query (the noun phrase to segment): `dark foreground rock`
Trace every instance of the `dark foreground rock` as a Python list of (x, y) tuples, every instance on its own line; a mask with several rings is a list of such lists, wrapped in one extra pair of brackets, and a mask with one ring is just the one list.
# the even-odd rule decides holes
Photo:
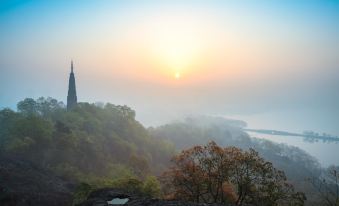
[(129, 194), (125, 192), (118, 190), (110, 188), (104, 188), (106, 189), (102, 189), (92, 192), (89, 196), (86, 201), (78, 205), (79, 206), (109, 206), (108, 201), (111, 201), (112, 199), (119, 198), (129, 198), (128, 202), (123, 205), (127, 206), (230, 206), (232, 205), (210, 204), (200, 204), (187, 202), (175, 201), (163, 200), (151, 198), (144, 197), (136, 195)]
[(74, 186), (68, 182), (54, 175), (49, 171), (40, 168), (29, 162), (24, 161), (14, 157), (8, 157), (0, 156), (0, 206), (67, 206), (72, 204), (72, 193)]

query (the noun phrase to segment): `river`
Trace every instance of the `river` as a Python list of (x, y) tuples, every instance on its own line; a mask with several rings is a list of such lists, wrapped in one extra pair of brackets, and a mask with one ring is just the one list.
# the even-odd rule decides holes
[(323, 167), (327, 167), (330, 165), (339, 165), (339, 142), (325, 142), (322, 140), (308, 141), (304, 138), (299, 136), (291, 136), (275, 135), (265, 134), (253, 132), (246, 132), (252, 137), (256, 137), (256, 138), (269, 140), (278, 143), (282, 143), (298, 147), (316, 158), (320, 162)]

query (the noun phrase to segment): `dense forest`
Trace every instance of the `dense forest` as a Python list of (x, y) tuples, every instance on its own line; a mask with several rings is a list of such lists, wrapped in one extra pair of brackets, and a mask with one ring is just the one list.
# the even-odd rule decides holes
[(60, 174), (81, 180), (95, 181), (99, 178), (112, 178), (127, 175), (141, 176), (162, 171), (167, 165), (165, 164), (174, 151), (172, 145), (162, 140), (152, 137), (142, 125), (135, 120), (135, 112), (127, 106), (116, 106), (109, 103), (102, 107), (86, 103), (79, 103), (74, 110), (67, 112), (63, 104), (52, 98), (40, 98), (35, 100), (28, 98), (18, 103), (18, 113), (4, 108), (0, 114), (0, 141), (1, 152), (18, 155), (44, 167), (50, 168)]
[[(136, 112), (129, 107), (110, 104), (99, 104), (79, 103), (74, 109), (67, 111), (64, 104), (52, 98), (41, 98), (36, 100), (28, 98), (17, 103), (17, 112), (7, 108), (0, 110), (0, 188), (2, 192), (0, 198), (8, 198), (5, 193), (12, 193), (15, 187), (3, 177), (8, 174), (8, 180), (14, 172), (6, 172), (6, 168), (10, 171), (25, 172), (18, 170), (14, 170), (17, 165), (23, 165), (34, 175), (35, 170), (42, 170), (47, 174), (52, 173), (54, 178), (60, 178), (64, 181), (71, 183), (70, 189), (74, 205), (85, 199), (90, 191), (103, 187), (117, 187), (155, 197), (169, 197), (166, 184), (178, 182), (177, 175), (168, 176), (179, 163), (180, 151), (184, 152), (186, 159), (197, 157), (197, 153), (188, 153), (194, 156), (187, 156), (187, 151), (191, 151), (199, 145), (209, 145), (213, 143), (218, 150), (226, 151), (225, 155), (231, 155), (229, 147), (234, 147), (238, 153), (238, 157), (251, 157), (260, 170), (256, 169), (252, 170), (255, 178), (259, 177), (267, 182), (254, 185), (248, 188), (247, 193), (256, 187), (256, 197), (237, 199), (237, 204), (248, 201), (254, 205), (262, 205), (267, 199), (262, 199), (260, 203), (255, 203), (262, 188), (266, 188), (267, 184), (283, 190), (287, 184), (294, 188), (292, 193), (280, 193), (288, 196), (297, 195), (298, 203), (269, 203), (265, 205), (302, 205), (305, 193), (307, 200), (305, 205), (322, 204), (334, 205), (338, 204), (338, 195), (335, 191), (337, 187), (337, 173), (333, 174), (338, 168), (323, 169), (315, 159), (303, 151), (297, 148), (249, 137), (242, 129), (247, 124), (244, 122), (216, 117), (196, 116), (157, 127), (146, 128), (136, 120)], [(233, 200), (240, 197), (239, 191), (240, 186), (230, 180), (239, 178), (232, 169), (227, 169), (230, 175), (226, 178), (232, 186), (228, 189), (234, 191)], [(224, 158), (228, 165), (239, 166), (241, 162), (228, 162), (234, 158)], [(278, 177), (279, 181), (266, 181), (270, 175)], [(181, 195), (174, 197), (195, 201), (196, 199)], [(266, 178), (262, 176), (264, 170), (271, 171)], [(16, 176), (12, 182), (21, 180)], [(212, 196), (208, 196), (208, 202), (212, 200)], [(282, 183), (279, 187), (274, 182)], [(28, 161), (33, 167), (27, 166)], [(206, 186), (207, 179), (202, 184)], [(19, 160), (18, 164), (12, 162)]]

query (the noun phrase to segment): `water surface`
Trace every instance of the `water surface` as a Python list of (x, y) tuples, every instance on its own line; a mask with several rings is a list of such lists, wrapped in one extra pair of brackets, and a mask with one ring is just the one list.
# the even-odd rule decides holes
[(264, 139), (279, 143), (283, 143), (289, 145), (295, 146), (305, 151), (316, 158), (320, 162), (323, 167), (326, 167), (330, 165), (339, 165), (339, 142), (325, 142), (322, 140), (315, 140), (311, 141), (302, 137), (298, 136), (291, 136), (275, 135), (265, 134), (253, 132), (247, 132), (251, 137), (255, 137), (260, 139)]

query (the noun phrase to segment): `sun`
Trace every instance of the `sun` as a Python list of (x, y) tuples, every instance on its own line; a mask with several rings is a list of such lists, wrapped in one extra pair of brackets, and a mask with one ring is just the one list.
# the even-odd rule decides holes
[(180, 72), (176, 72), (175, 75), (175, 79), (177, 79), (177, 80), (181, 78), (181, 76)]
[(147, 45), (148, 49), (150, 52), (150, 58), (156, 64), (156, 68), (162, 73), (169, 77), (173, 78), (177, 80), (182, 78), (183, 72), (186, 76), (196, 71), (196, 65), (202, 61), (201, 54), (204, 50), (205, 44), (205, 37), (200, 29), (193, 20), (191, 21), (183, 21), (183, 19), (177, 19), (172, 17), (165, 20), (166, 24), (162, 21), (158, 23), (153, 23), (149, 30), (151, 31), (147, 37), (149, 38)]
[(177, 80), (181, 79), (183, 73), (187, 74), (193, 72), (194, 65), (199, 61), (199, 55), (197, 54), (199, 43), (198, 41), (193, 41), (190, 35), (183, 35), (181, 36), (172, 31), (171, 30), (172, 34), (160, 35), (162, 37), (156, 41), (155, 40), (154, 46), (155, 50), (154, 55), (155, 59), (157, 59), (160, 64), (159, 68), (163, 70), (164, 73), (169, 75), (173, 77), (174, 73), (174, 79)]

